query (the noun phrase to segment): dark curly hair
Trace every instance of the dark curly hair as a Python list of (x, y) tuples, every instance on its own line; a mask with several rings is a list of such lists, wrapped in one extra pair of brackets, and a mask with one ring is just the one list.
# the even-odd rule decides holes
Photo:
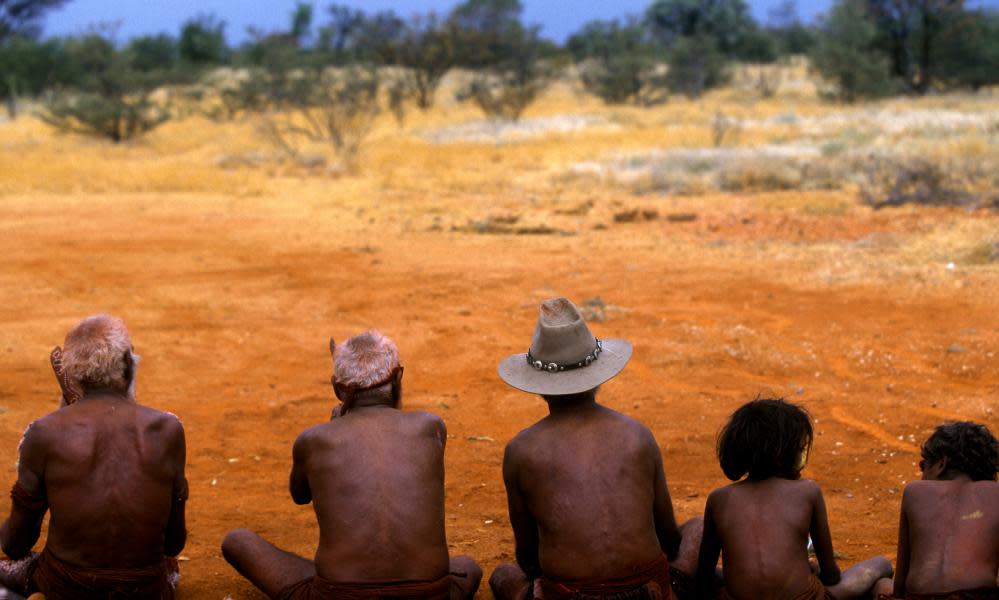
[(921, 451), (922, 458), (930, 464), (946, 458), (946, 469), (966, 474), (973, 480), (996, 480), (999, 467), (999, 443), (986, 426), (969, 421), (951, 422), (940, 425), (923, 445)]
[(717, 454), (724, 474), (732, 481), (737, 481), (747, 474), (749, 479), (760, 480), (776, 476), (791, 479), (799, 478), (799, 459), (803, 450), (812, 448), (813, 432), (809, 415), (803, 408), (780, 399), (762, 399), (758, 398), (737, 409), (720, 432), (717, 441)]

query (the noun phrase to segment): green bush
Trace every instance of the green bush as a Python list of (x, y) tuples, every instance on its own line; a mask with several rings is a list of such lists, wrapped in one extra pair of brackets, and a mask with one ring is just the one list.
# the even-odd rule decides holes
[(96, 33), (68, 40), (65, 45), (66, 65), (65, 79), (74, 86), (57, 94), (48, 100), (40, 116), (47, 123), (58, 129), (106, 138), (116, 143), (127, 140), (153, 129), (169, 119), (170, 115), (167, 109), (151, 101), (150, 96), (153, 90), (165, 82), (165, 74), (159, 71), (144, 72), (134, 68), (128, 52), (117, 52), (109, 40)]
[(729, 80), (729, 62), (719, 50), (713, 38), (706, 36), (681, 37), (673, 43), (668, 55), (669, 69), (665, 77), (665, 84), (670, 90), (691, 97), (698, 97), (706, 90), (723, 84)]
[(834, 84), (835, 90), (832, 95), (838, 99), (850, 102), (860, 99), (888, 95), (897, 89), (890, 75), (889, 61), (877, 47), (878, 28), (865, 6), (864, 0), (837, 0), (829, 13), (823, 17), (818, 35), (817, 43), (811, 54), (812, 67), (820, 76)]
[(17, 99), (21, 96), (36, 96), (58, 81), (62, 56), (62, 47), (57, 41), (39, 43), (31, 39), (16, 35), (0, 46), (0, 98), (6, 102), (8, 115), (11, 119), (16, 118), (18, 111)]
[(525, 109), (548, 87), (555, 74), (548, 61), (542, 56), (543, 48), (536, 29), (521, 31), (507, 40), (508, 58), (491, 68), (479, 71), (468, 86), (458, 92), (458, 99), (471, 98), (487, 116), (517, 122)]
[(616, 21), (594, 21), (587, 24), (567, 41), (567, 47), (580, 66), (580, 78), (587, 91), (599, 97), (609, 104), (633, 103), (647, 105), (665, 101), (663, 81), (659, 74), (654, 50), (648, 42), (645, 29), (640, 22), (633, 21), (622, 24)]

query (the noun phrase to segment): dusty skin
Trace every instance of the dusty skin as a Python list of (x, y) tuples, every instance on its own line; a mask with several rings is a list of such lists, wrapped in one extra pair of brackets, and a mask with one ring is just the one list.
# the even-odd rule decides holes
[[(600, 390), (600, 402), (646, 423), (659, 442), (678, 522), (702, 514), (707, 493), (727, 483), (713, 454), (716, 433), (735, 408), (758, 394), (786, 396), (812, 412), (816, 437), (805, 476), (822, 488), (840, 565), (880, 554), (894, 558), (903, 483), (918, 478), (918, 446), (943, 419), (971, 419), (999, 431), (999, 310), (999, 266), (967, 258), (984, 243), (994, 243), (999, 220), (993, 213), (940, 208), (869, 210), (847, 191), (712, 194), (693, 196), (645, 194), (596, 182), (565, 182), (555, 175), (564, 165), (618, 150), (681, 144), (710, 146), (710, 120), (716, 108), (776, 114), (787, 106), (742, 104), (735, 93), (649, 110), (611, 109), (562, 91), (533, 109), (529, 117), (576, 112), (620, 115), (620, 130), (599, 128), (510, 143), (429, 144), (417, 135), (421, 130), (479, 116), (465, 105), (413, 115), (401, 133), (388, 115), (369, 141), (359, 175), (339, 177), (281, 168), (219, 169), (213, 159), (233, 146), (253, 147), (250, 124), (217, 125), (195, 118), (171, 123), (129, 147), (52, 134), (31, 118), (0, 126), (0, 481), (13, 484), (18, 443), (27, 424), (57, 407), (59, 392), (49, 366), (49, 351), (82, 316), (107, 311), (126, 319), (137, 351), (145, 357), (136, 395), (140, 403), (179, 415), (186, 430), (190, 494), (180, 596), (191, 599), (262, 599), (222, 558), (218, 546), (227, 530), (247, 526), (283, 549), (312, 557), (319, 537), (312, 506), (296, 506), (287, 493), (292, 444), (300, 431), (328, 420), (333, 405), (328, 343), (375, 326), (398, 342), (406, 372), (404, 407), (438, 413), (447, 424), (445, 499), (449, 552), (475, 556), (486, 573), (514, 556), (501, 471), (503, 447), (517, 432), (548, 414), (543, 400), (507, 387), (495, 374), (498, 360), (525, 349), (542, 298), (564, 295), (599, 315), (587, 317), (596, 336), (627, 337), (636, 349), (627, 369)], [(544, 222), (573, 235), (499, 235), (450, 228), (513, 214), (526, 224)], [(659, 212), (656, 219), (618, 222), (614, 214), (646, 208)], [(800, 112), (834, 111), (806, 98)], [(747, 130), (739, 144), (761, 142), (764, 134)], [(682, 120), (683, 132), (663, 127)]]

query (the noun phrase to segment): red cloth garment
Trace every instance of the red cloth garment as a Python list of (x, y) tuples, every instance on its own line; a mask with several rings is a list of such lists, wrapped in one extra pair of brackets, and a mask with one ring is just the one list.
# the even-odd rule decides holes
[(37, 495), (33, 495), (28, 492), (21, 486), (19, 482), (15, 482), (10, 493), (13, 505), (29, 512), (44, 512), (48, 507), (47, 499), (43, 493)]
[(426, 600), (450, 600), (454, 582), (453, 575), (448, 575), (436, 580), (428, 581), (353, 582), (332, 582), (318, 576), (303, 580), (285, 588), (277, 595), (276, 600), (370, 600), (377, 599)]
[(534, 600), (579, 600), (602, 599), (627, 600), (637, 599), (658, 600), (672, 600), (671, 574), (668, 562), (664, 554), (646, 564), (634, 567), (630, 573), (611, 578), (568, 580), (559, 579), (543, 575), (534, 581)]
[(31, 580), (31, 592), (38, 591), (44, 594), (48, 600), (174, 600), (174, 588), (168, 583), (166, 562), (145, 567), (131, 568), (94, 568), (72, 565), (59, 559), (46, 548), (35, 564)]
[(941, 593), (926, 594), (906, 593), (905, 600), (999, 600), (999, 588), (991, 587), (968, 590), (964, 590)]
[[(831, 594), (827, 591), (825, 587), (816, 577), (812, 576), (809, 582), (809, 587), (803, 592), (791, 600), (835, 600)], [(718, 592), (717, 600), (734, 600), (724, 587)]]

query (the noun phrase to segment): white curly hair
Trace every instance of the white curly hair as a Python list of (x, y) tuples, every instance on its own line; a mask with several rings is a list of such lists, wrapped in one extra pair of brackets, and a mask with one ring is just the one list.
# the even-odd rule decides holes
[[(78, 383), (84, 390), (104, 388), (127, 393), (131, 396), (134, 392), (135, 368), (140, 358), (134, 354), (132, 342), (124, 322), (120, 319), (110, 315), (102, 314), (85, 318), (72, 329), (66, 336), (63, 348), (63, 369), (69, 381)], [(131, 377), (127, 377), (128, 361), (126, 357), (131, 359)]]
[(333, 359), (334, 363), (334, 373), (337, 383), (363, 389), (385, 380), (400, 363), (398, 348), (393, 341), (376, 330), (371, 330), (350, 338), (335, 347)]

